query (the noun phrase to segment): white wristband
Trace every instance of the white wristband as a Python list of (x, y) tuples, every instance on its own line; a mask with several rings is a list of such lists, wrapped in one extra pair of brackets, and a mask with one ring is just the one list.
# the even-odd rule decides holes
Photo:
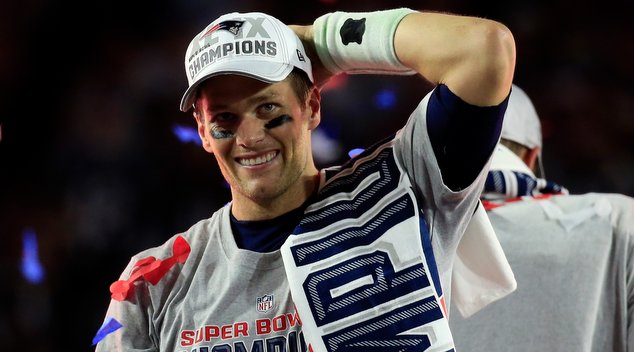
[(397, 27), (402, 18), (415, 11), (407, 8), (369, 12), (359, 12), (349, 13), (340, 11), (326, 14), (316, 19), (313, 24), (314, 42), (316, 51), (324, 67), (334, 74), (343, 72), (353, 74), (371, 73), (376, 74), (398, 74), (405, 75), (417, 73), (401, 63), (397, 58), (394, 47), (394, 36)]

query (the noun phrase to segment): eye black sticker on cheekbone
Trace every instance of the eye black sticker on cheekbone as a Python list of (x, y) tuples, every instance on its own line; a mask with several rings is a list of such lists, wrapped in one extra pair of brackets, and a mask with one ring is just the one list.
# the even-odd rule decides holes
[(348, 45), (349, 43), (354, 42), (361, 44), (363, 35), (365, 31), (365, 23), (366, 19), (364, 18), (358, 20), (354, 20), (350, 18), (345, 21), (340, 30), (340, 34), (343, 45)]
[(285, 114), (275, 118), (271, 120), (263, 126), (267, 129), (271, 129), (279, 126), (287, 122), (289, 122), (293, 120), (291, 116)]

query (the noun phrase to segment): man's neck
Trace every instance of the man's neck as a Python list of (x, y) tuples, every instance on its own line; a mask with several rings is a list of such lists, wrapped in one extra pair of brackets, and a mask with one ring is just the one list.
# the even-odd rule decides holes
[(502, 170), (522, 172), (522, 173), (535, 177), (534, 173), (532, 171), (522, 160), (519, 156), (514, 153), (508, 148), (502, 144), (498, 144), (493, 154), (492, 159), (490, 166), (490, 170)]
[(305, 176), (302, 182), (299, 182), (296, 187), (292, 187), (288, 189), (282, 194), (270, 199), (256, 199), (250, 198), (239, 192), (232, 190), (232, 202), (231, 213), (238, 221), (252, 221), (273, 219), (300, 207), (318, 190), (320, 177), (319, 172), (312, 176)]

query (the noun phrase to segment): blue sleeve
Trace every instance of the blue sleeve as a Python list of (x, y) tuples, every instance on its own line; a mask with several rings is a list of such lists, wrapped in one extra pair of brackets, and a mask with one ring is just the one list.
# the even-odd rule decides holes
[(500, 105), (489, 107), (480, 107), (468, 104), (453, 93), (444, 85), (439, 85), (432, 93), (427, 108), (427, 118), (428, 134), (446, 186), (455, 191), (463, 189), (470, 185), (478, 175), (486, 163), (499, 139), (504, 115), (508, 102), (508, 96)]

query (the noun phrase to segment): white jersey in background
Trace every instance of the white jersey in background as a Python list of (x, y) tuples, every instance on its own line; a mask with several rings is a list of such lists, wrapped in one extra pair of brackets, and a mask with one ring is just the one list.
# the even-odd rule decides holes
[(457, 349), (473, 352), (532, 351), (567, 352), (634, 352), (634, 198), (616, 194), (589, 193), (582, 195), (555, 195), (544, 198), (521, 197), (490, 210), (488, 214), (516, 278), (517, 288), (515, 292), (466, 319), (457, 314), (451, 314), (450, 325)]

